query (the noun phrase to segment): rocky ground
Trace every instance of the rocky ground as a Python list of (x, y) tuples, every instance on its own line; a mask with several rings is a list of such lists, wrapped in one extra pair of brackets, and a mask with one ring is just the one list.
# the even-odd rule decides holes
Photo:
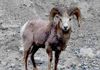
[[(60, 57), (60, 60), (58, 68), (60, 70), (100, 70), (100, 0), (0, 0), (0, 70), (24, 70), (24, 65), (22, 61), (22, 54), (19, 50), (21, 46), (20, 41), (20, 29), (23, 24), (28, 20), (35, 18), (47, 19), (48, 18), (48, 14), (51, 8), (58, 3), (64, 4), (69, 6), (74, 4), (81, 8), (82, 16), (82, 20), (81, 27), (79, 28), (75, 25), (73, 26), (73, 30), (70, 41), (69, 40), (68, 47), (65, 51), (63, 51)], [(39, 69), (42, 70), (47, 70), (47, 55), (44, 49), (40, 49), (35, 55), (35, 58)], [(32, 64), (30, 60), (29, 61), (29, 70), (32, 70)]]

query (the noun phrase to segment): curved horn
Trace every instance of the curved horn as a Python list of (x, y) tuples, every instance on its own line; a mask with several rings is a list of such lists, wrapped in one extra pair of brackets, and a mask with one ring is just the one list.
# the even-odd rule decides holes
[(69, 9), (69, 13), (70, 11), (69, 16), (75, 15), (78, 21), (78, 25), (80, 28), (80, 23), (81, 13), (79, 8), (77, 7), (73, 7)]
[(57, 14), (61, 15), (61, 11), (59, 7), (56, 7), (52, 8), (50, 12), (49, 19), (51, 21), (53, 21), (54, 18), (56, 14)]

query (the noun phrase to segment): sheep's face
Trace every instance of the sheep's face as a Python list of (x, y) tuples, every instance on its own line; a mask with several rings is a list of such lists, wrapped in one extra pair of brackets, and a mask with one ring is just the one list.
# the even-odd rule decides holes
[(62, 16), (56, 15), (56, 17), (57, 17), (55, 21), (57, 22), (55, 23), (59, 23), (59, 27), (65, 32), (67, 32), (71, 27), (71, 17), (69, 17), (65, 12)]

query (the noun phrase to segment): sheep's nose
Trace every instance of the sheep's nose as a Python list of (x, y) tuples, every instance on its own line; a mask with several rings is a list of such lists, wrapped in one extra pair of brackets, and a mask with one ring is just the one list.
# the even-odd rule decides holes
[(68, 27), (66, 26), (65, 25), (64, 30), (67, 30)]

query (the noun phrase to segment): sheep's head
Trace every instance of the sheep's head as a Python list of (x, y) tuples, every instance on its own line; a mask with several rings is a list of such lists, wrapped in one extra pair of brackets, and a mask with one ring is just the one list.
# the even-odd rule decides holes
[(56, 23), (54, 24), (59, 24), (59, 26), (62, 30), (66, 32), (67, 31), (71, 28), (71, 22), (72, 16), (74, 16), (75, 15), (77, 19), (78, 23), (78, 26), (80, 26), (79, 22), (80, 18), (80, 12), (79, 8), (75, 7), (68, 8), (66, 7), (58, 6), (53, 8), (52, 7), (50, 14), (50, 18), (49, 16), (50, 21)]

